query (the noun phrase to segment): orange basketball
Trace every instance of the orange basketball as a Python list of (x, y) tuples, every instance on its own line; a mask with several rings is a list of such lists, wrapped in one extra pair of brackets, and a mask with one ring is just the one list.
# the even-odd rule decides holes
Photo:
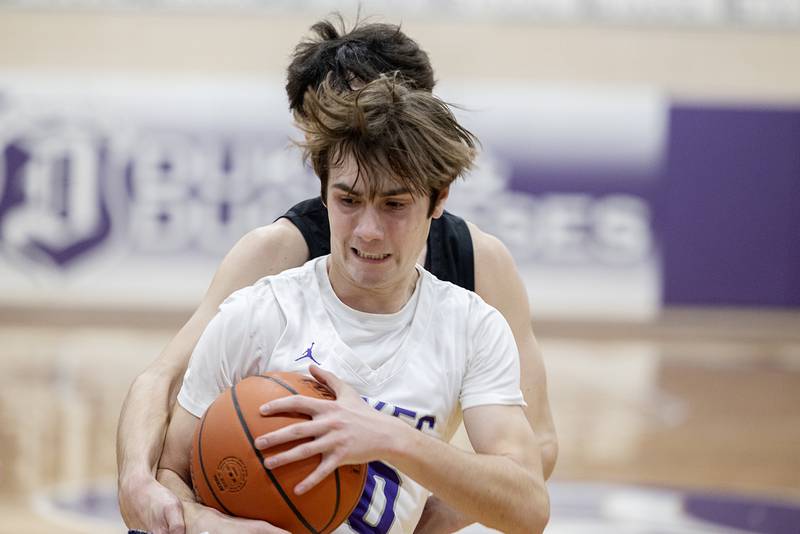
[(318, 456), (269, 470), (263, 464), (263, 459), (293, 447), (298, 441), (260, 451), (254, 445), (254, 440), (260, 435), (310, 418), (298, 413), (261, 416), (258, 407), (269, 400), (296, 394), (331, 400), (336, 397), (329, 389), (311, 377), (289, 372), (272, 372), (261, 375), (248, 377), (224, 392), (212, 403), (199, 423), (193, 441), (191, 472), (192, 482), (199, 502), (229, 515), (263, 520), (293, 533), (330, 533), (346, 520), (360, 499), (365, 483), (367, 468), (365, 464), (341, 466), (319, 484), (301, 496), (294, 494), (294, 487), (315, 469), (322, 457)]

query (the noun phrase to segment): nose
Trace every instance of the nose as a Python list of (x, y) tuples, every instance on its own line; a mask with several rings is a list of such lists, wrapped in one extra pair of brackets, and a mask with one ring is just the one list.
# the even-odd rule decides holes
[(383, 225), (378, 211), (375, 207), (368, 205), (359, 213), (354, 233), (357, 238), (365, 242), (378, 240), (382, 239), (384, 234), (383, 229)]

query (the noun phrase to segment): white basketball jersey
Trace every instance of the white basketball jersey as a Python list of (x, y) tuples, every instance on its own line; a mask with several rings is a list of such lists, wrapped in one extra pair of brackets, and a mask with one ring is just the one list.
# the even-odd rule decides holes
[[(519, 388), (518, 354), (513, 336), (503, 317), (475, 294), (447, 282), (442, 282), (419, 266), (420, 276), (403, 336), (397, 339), (392, 355), (373, 369), (347, 345), (348, 332), (337, 332), (323, 299), (336, 299), (327, 277), (325, 256), (277, 276), (264, 278), (252, 286), (236, 292), (224, 304), (197, 344), (178, 399), (182, 406), (199, 418), (219, 392), (249, 375), (270, 371), (293, 371), (305, 373), (313, 362), (354, 387), (374, 409), (399, 418), (426, 434), (449, 441), (461, 420), (462, 409), (485, 404), (525, 404)], [(370, 463), (364, 496), (348, 521), (334, 532), (396, 534), (413, 532), (430, 492), (383, 461)], [(352, 311), (367, 321), (376, 320), (375, 328), (385, 328), (385, 316)], [(346, 322), (336, 321), (340, 329), (347, 329)]]

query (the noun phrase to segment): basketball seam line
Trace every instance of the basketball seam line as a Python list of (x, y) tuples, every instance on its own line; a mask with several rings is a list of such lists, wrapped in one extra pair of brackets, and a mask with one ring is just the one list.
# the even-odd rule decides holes
[(200, 428), (198, 434), (197, 446), (198, 450), (198, 456), (202, 473), (208, 488), (216, 501), (227, 514), (232, 516), (234, 515), (222, 502), (216, 493), (208, 478), (202, 454), (202, 434), (206, 418), (205, 413), (200, 423)]
[[(239, 405), (236, 393), (236, 385), (231, 389), (234, 406), (241, 425), (252, 448), (259, 460), (261, 466), (281, 496), (294, 514), (309, 531), (313, 534), (320, 534), (307, 520), (298, 510), (275, 477), (271, 470), (264, 466), (264, 458), (260, 450), (255, 446), (253, 437), (245, 421)], [(274, 381), (280, 384), (279, 380)], [(285, 388), (291, 391), (290, 387)]]
[(331, 517), (329, 521), (322, 527), (321, 531), (325, 531), (331, 524), (335, 520), (339, 510), (340, 500), (340, 485), (339, 468), (334, 469), (335, 484), (336, 490), (335, 495), (336, 495), (333, 515)]
[(256, 375), (262, 378), (272, 381), (288, 390), (294, 395), (298, 395), (299, 393), (298, 391), (285, 382), (275, 377), (263, 375)]
[[(339, 511), (341, 487), (340, 482), (339, 467), (334, 471), (335, 485), (336, 489), (335, 494), (335, 503), (333, 513), (329, 520), (319, 531), (325, 531), (337, 517)], [(260, 377), (272, 381), (288, 390), (295, 395), (299, 395), (298, 391), (284, 381), (276, 377), (265, 375), (257, 375)]]

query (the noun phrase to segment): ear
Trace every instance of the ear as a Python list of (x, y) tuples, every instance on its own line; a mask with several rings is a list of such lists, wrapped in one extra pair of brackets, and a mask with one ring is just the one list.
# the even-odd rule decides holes
[(449, 196), (449, 185), (440, 191), (433, 210), (431, 215), (434, 220), (441, 217), (443, 213), (446, 201)]

